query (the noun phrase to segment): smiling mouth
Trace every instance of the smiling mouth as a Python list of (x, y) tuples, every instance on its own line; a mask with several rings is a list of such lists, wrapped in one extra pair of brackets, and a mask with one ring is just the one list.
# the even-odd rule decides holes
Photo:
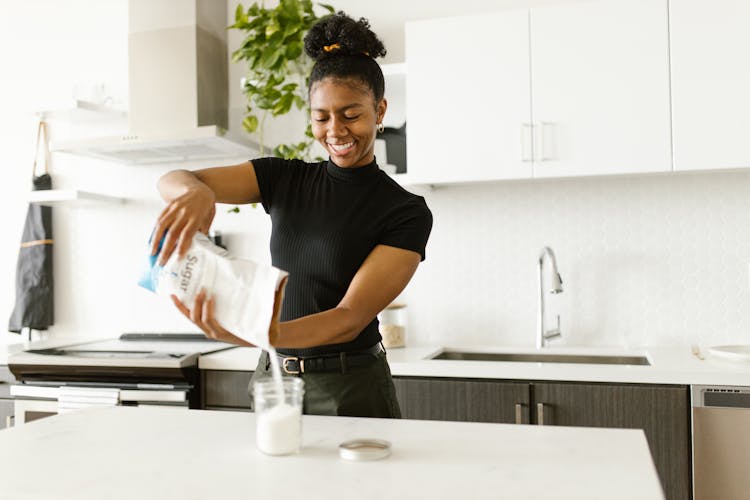
[(327, 143), (330, 149), (336, 154), (345, 154), (354, 147), (354, 140), (346, 143), (341, 144), (337, 144)]

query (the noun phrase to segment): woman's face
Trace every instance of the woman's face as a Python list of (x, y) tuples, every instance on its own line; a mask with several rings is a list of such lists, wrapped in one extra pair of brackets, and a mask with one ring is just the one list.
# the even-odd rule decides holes
[(365, 166), (374, 160), (374, 145), (377, 124), (381, 123), (387, 106), (385, 99), (375, 104), (373, 93), (362, 83), (356, 80), (343, 80), (327, 78), (313, 84), (310, 93), (312, 131), (315, 138), (326, 150), (335, 164), (343, 168)]

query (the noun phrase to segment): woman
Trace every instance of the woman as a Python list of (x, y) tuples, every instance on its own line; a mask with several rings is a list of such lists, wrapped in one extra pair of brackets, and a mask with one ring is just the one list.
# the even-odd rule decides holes
[[(319, 21), (305, 37), (305, 52), (317, 61), (308, 80), (313, 135), (329, 154), (329, 160), (317, 163), (263, 157), (237, 165), (189, 172), (181, 169), (162, 176), (157, 187), (168, 205), (159, 217), (153, 242), (166, 235), (159, 262), (165, 262), (175, 249), (184, 256), (195, 232), (209, 230), (217, 203), (239, 204), (260, 202), (272, 218), (271, 252), (273, 265), (289, 272), (279, 327), (272, 340), (286, 374), (300, 376), (305, 380), (304, 412), (310, 414), (385, 417), (401, 417), (375, 316), (404, 290), (424, 256), (433, 218), (422, 197), (408, 193), (377, 167), (373, 147), (377, 132), (382, 130), (387, 103), (384, 97), (384, 78), (374, 58), (385, 55), (385, 48), (364, 19), (356, 21), (341, 12)], [(249, 345), (220, 326), (213, 316), (213, 301), (202, 293), (190, 307), (174, 299), (178, 308), (210, 337), (243, 345)], [(268, 353), (263, 352), (253, 378), (269, 375)]]

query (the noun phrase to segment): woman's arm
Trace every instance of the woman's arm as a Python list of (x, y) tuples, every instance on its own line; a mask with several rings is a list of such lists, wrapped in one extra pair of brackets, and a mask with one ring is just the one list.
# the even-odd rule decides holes
[(197, 231), (208, 232), (214, 216), (216, 203), (230, 203), (237, 204), (260, 202), (260, 191), (252, 162), (245, 162), (237, 165), (204, 169), (195, 171), (179, 170), (171, 171), (160, 178), (157, 187), (162, 197), (168, 204), (158, 218), (152, 239), (151, 255), (156, 255), (161, 239), (165, 236), (159, 258), (159, 264), (164, 265), (176, 248), (180, 257), (185, 255), (192, 241), (193, 236)]
[[(418, 267), (421, 257), (417, 252), (379, 244), (372, 250), (355, 275), (344, 297), (335, 308), (290, 321), (280, 323), (272, 322), (270, 335), (272, 346), (284, 348), (304, 348), (332, 344), (344, 343), (353, 340), (375, 317), (402, 292)], [(213, 316), (214, 306), (213, 299), (200, 293), (191, 308), (172, 297), (180, 311), (206, 333), (208, 337), (223, 341), (247, 346), (251, 345), (223, 328)], [(273, 317), (277, 318), (282, 296), (278, 293)]]
[(283, 348), (304, 348), (323, 345), (344, 343), (354, 340), (365, 327), (403, 291), (415, 272), (421, 260), (420, 254), (413, 251), (379, 244), (372, 250), (355, 275), (344, 297), (335, 308), (294, 320), (280, 323), (279, 335), (274, 345)]
[(195, 171), (177, 170), (169, 172), (160, 178), (157, 184), (157, 188), (165, 201), (170, 202), (182, 195), (192, 188), (200, 188), (202, 184), (213, 192), (218, 203), (239, 204), (256, 203), (261, 201), (259, 188), (252, 162), (248, 161), (237, 165), (209, 168)]

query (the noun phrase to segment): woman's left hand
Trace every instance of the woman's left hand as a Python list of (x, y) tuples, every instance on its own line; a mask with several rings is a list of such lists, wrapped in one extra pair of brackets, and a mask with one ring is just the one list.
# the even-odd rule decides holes
[(255, 347), (254, 345), (238, 337), (222, 327), (216, 320), (214, 316), (214, 298), (208, 298), (204, 288), (196, 297), (192, 310), (190, 309), (174, 295), (170, 296), (173, 302), (183, 315), (189, 319), (203, 331), (207, 337), (220, 341), (251, 347)]

